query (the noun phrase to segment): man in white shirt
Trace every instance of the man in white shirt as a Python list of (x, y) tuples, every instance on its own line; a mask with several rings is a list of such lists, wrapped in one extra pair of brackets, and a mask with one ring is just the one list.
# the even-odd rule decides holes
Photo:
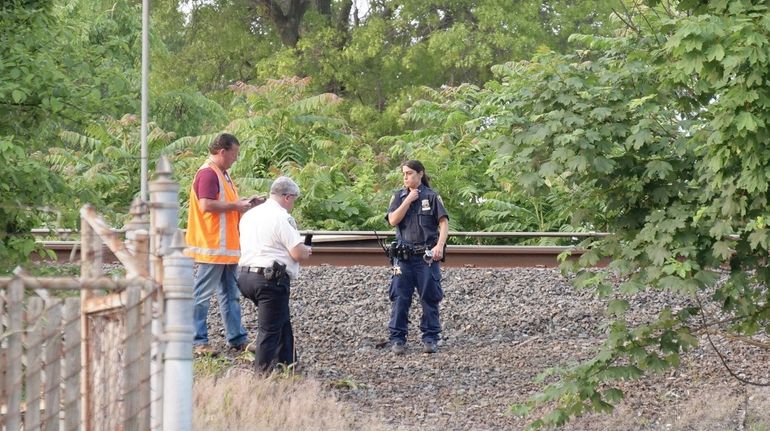
[(278, 364), (289, 365), (295, 362), (293, 336), (289, 306), (290, 281), (299, 275), (299, 262), (308, 259), (311, 254), (311, 247), (304, 245), (295, 221), (289, 214), (299, 196), (299, 187), (292, 179), (283, 176), (276, 179), (271, 186), (269, 199), (263, 204), (246, 212), (242, 217), (239, 223), (241, 251), (238, 285), (243, 296), (253, 301), (258, 309), (258, 333), (256, 343), (255, 370), (261, 374), (270, 373)]

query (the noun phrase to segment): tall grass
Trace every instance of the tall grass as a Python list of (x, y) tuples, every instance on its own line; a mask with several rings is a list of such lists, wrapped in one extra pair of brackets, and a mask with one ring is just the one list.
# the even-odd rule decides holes
[(354, 414), (350, 409), (336, 402), (333, 396), (323, 392), (321, 385), (318, 381), (300, 377), (290, 370), (283, 373), (278, 373), (266, 378), (256, 377), (252, 371), (241, 368), (234, 367), (219, 376), (212, 374), (196, 375), (193, 394), (193, 424), (195, 430), (204, 431), (229, 430), (281, 431), (288, 430), (296, 431), (307, 430), (363, 430), (368, 431), (383, 430), (384, 426), (378, 419)]

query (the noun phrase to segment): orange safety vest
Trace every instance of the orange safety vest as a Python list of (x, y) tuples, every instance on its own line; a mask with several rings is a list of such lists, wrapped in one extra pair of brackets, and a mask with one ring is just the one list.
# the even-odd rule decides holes
[[(199, 199), (194, 191), (194, 182), (191, 186), (187, 229), (185, 238), (187, 245), (185, 254), (192, 257), (195, 262), (221, 264), (237, 264), (240, 256), (239, 229), (240, 213), (236, 210), (218, 213), (201, 211)], [(217, 175), (219, 183), (219, 190), (218, 201), (223, 202), (234, 202), (239, 199), (236, 187), (225, 179), (224, 175), (218, 167), (208, 159), (199, 169), (200, 170), (210, 167)]]

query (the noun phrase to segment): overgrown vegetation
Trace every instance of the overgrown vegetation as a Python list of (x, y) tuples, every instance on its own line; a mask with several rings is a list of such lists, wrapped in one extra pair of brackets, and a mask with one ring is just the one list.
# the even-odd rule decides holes
[(223, 376), (200, 376), (195, 379), (193, 397), (194, 429), (219, 430), (244, 429), (275, 430), (380, 430), (385, 428), (379, 419), (356, 414), (337, 403), (333, 397), (325, 393), (319, 383), (314, 380), (276, 374), (269, 378), (256, 377), (250, 371), (234, 368)]
[[(492, 159), (489, 147), (459, 140), (462, 117), (454, 115), (448, 124), (415, 106), (402, 116), (419, 98), (441, 99), (443, 95), (427, 88), (469, 82), (480, 86), (491, 76), (489, 67), (498, 62), (527, 57), (537, 45), (565, 50), (567, 37), (578, 28), (607, 34), (618, 24), (608, 19), (610, 9), (603, 1), (541, 6), (539, 1), (500, 4), (497, 0), (481, 0), (429, 4), (422, 2), (371, 2), (367, 12), (357, 10), (351, 1), (292, 2), (293, 10), (269, 9), (268, 3), (254, 0), (195, 2), (163, 0), (153, 3), (151, 105), (154, 122), (149, 131), (150, 170), (161, 153), (173, 154), (184, 197), (212, 135), (225, 129), (235, 133), (244, 144), (243, 160), (236, 166), (234, 175), (244, 193), (265, 191), (269, 181), (280, 173), (295, 176), (305, 191), (296, 213), (304, 227), (332, 229), (385, 229), (381, 214), (392, 188), (398, 187), (397, 166), (404, 157), (424, 157), (436, 176), (436, 185), (455, 215), (452, 228), (467, 230), (515, 228), (544, 230), (561, 224), (549, 215), (550, 203), (497, 188), (485, 170)], [(97, 0), (49, 0), (33, 2), (14, 0), (1, 7), (0, 152), (6, 171), (6, 195), (0, 215), (2, 272), (25, 261), (36, 245), (27, 232), (33, 226), (77, 227), (78, 209), (85, 203), (96, 204), (109, 222), (119, 227), (139, 186), (138, 86), (141, 3)], [(433, 138), (411, 134), (424, 121), (432, 121)], [(289, 26), (279, 16), (295, 14)], [(444, 125), (457, 129), (442, 136)], [(515, 214), (525, 221), (511, 221)]]

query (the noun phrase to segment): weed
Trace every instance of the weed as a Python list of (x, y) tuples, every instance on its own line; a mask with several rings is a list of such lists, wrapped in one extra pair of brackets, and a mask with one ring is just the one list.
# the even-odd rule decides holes
[(216, 377), (220, 376), (232, 366), (232, 363), (225, 356), (219, 355), (215, 356), (211, 355), (201, 355), (203, 356), (196, 357), (193, 362), (193, 373), (195, 377)]
[(350, 378), (343, 378), (330, 382), (331, 388), (341, 390), (355, 390), (362, 389), (366, 388), (366, 385), (355, 381)]
[(275, 371), (269, 378), (262, 378), (256, 375), (252, 371), (234, 368), (217, 377), (210, 375), (197, 377), (194, 383), (193, 404), (193, 424), (195, 429), (202, 430), (286, 430), (301, 431), (305, 430), (370, 431), (381, 430), (385, 428), (378, 419), (353, 413), (350, 409), (338, 404), (334, 397), (324, 393), (319, 382), (315, 380), (299, 378), (291, 366)]
[(30, 263), (25, 270), (28, 275), (34, 277), (76, 277), (80, 275), (80, 265), (71, 263), (34, 262), (36, 263)]

